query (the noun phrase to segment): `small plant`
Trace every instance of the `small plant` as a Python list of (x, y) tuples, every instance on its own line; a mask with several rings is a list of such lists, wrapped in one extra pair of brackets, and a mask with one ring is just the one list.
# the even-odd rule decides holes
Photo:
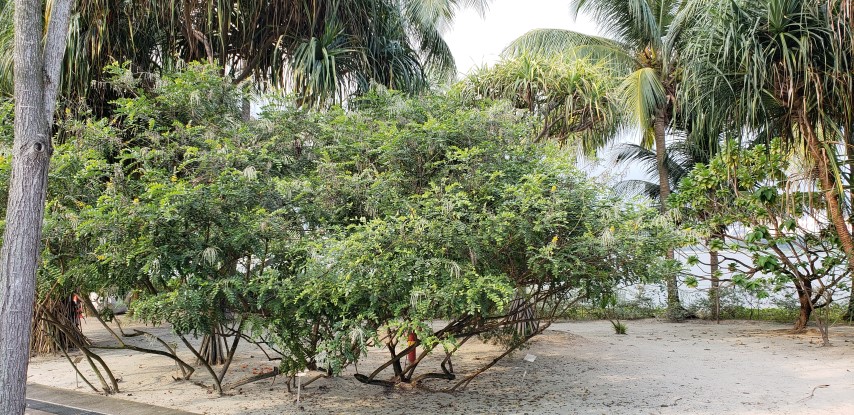
[(622, 335), (626, 335), (627, 333), (627, 326), (623, 323), (618, 320), (609, 320), (613, 327), (615, 332), (615, 334)]

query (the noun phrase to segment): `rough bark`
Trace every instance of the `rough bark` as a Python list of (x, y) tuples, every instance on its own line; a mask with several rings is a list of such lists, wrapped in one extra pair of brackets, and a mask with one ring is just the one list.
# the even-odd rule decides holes
[[(668, 116), (663, 111), (656, 116), (653, 122), (657, 168), (659, 183), (659, 191), (660, 211), (664, 214), (667, 210), (667, 202), (670, 192), (669, 174), (666, 163), (666, 145), (665, 138), (667, 125), (669, 124)], [(667, 292), (668, 314), (671, 319), (678, 319), (681, 309), (681, 305), (678, 293), (678, 283), (676, 275), (669, 275), (666, 280)], [(674, 253), (672, 249), (667, 249), (666, 258), (670, 260), (674, 259)]]
[(12, 169), (10, 177), (5, 231), (0, 256), (0, 414), (23, 414), (25, 409), (26, 377), (29, 355), (37, 270), (50, 156), (52, 152), (50, 121), (56, 103), (45, 103), (45, 97), (56, 97), (57, 82), (44, 79), (58, 80), (59, 69), (45, 67), (45, 58), (58, 66), (61, 58), (55, 59), (57, 49), (64, 53), (71, 0), (54, 0), (49, 31), (44, 49), (42, 44), (43, 28), (42, 0), (16, 0), (14, 6), (15, 41), (14, 63), (15, 118)]
[(66, 50), (71, 8), (72, 4), (71, 0), (60, 0), (52, 2), (52, 9), (50, 17), (43, 55), (44, 61), (44, 89), (43, 98), (44, 114), (49, 132), (52, 127), (57, 98), (61, 80), (61, 72), (62, 64)]
[(799, 316), (793, 328), (794, 331), (803, 331), (806, 327), (809, 321), (809, 319), (813, 310), (812, 298), (812, 287), (810, 281), (799, 281), (795, 284), (800, 307)]

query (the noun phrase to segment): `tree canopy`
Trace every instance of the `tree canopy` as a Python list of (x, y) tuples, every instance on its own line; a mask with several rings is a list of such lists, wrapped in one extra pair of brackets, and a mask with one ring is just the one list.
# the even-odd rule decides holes
[[(437, 95), (411, 100), (392, 92), (376, 91), (352, 103), (358, 110), (307, 111), (286, 103), (266, 109), (259, 120), (246, 122), (238, 116), (244, 91), (219, 75), (215, 67), (193, 64), (186, 71), (162, 77), (154, 90), (139, 87), (140, 78), (115, 67), (113, 87), (128, 90), (111, 119), (66, 120), (67, 141), (57, 148), (49, 196), (41, 294), (109, 289), (139, 295), (131, 307), (137, 318), (152, 322), (169, 322), (178, 334), (209, 334), (226, 327), (225, 333), (265, 342), (282, 355), (281, 372), (290, 374), (305, 368), (323, 368), (333, 373), (358, 360), (367, 347), (384, 345), (391, 349), (390, 363), (398, 365), (405, 349), (394, 349), (401, 336), (414, 332), (426, 353), (440, 346), (450, 354), (472, 335), (492, 338), (512, 350), (546, 328), (556, 313), (582, 299), (593, 301), (611, 296), (616, 284), (655, 279), (657, 275), (675, 272), (676, 264), (659, 259), (677, 237), (652, 207), (628, 204), (577, 172), (570, 157), (555, 148), (521, 140), (534, 127), (504, 102), (475, 105)], [(419, 381), (412, 365), (396, 381)], [(362, 379), (370, 383), (385, 383), (375, 373)], [(429, 321), (449, 321), (436, 329)]]
[[(381, 0), (340, 1), (228, 0), (130, 2), (115, 0), (77, 1), (69, 29), (69, 46), (65, 58), (63, 86), (64, 96), (72, 100), (85, 99), (101, 115), (100, 107), (115, 97), (106, 85), (102, 70), (114, 62), (131, 62), (134, 71), (158, 74), (181, 67), (185, 62), (202, 61), (217, 65), (237, 83), (249, 79), (262, 90), (268, 87), (286, 88), (294, 92), (301, 103), (312, 105), (340, 101), (354, 92), (366, 92), (373, 83), (404, 91), (415, 92), (426, 90), (429, 79), (449, 79), (456, 75), (453, 57), (440, 32), (461, 7), (472, 7), (484, 11), (488, 2), (484, 0), (447, 0), (435, 2)], [(0, 68), (11, 68), (11, 30), (12, 3), (0, 1)], [(2, 70), (0, 74), (0, 93), (10, 94), (12, 70)]]

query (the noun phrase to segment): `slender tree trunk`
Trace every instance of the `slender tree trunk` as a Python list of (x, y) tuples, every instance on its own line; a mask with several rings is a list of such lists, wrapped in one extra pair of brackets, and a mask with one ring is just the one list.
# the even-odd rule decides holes
[(16, 0), (14, 6), (15, 43), (14, 58), (15, 119), (12, 169), (10, 177), (5, 231), (0, 256), (0, 413), (7, 415), (23, 414), (25, 407), (26, 381), (30, 344), (37, 271), (50, 156), (52, 152), (51, 135), (51, 121), (55, 102), (46, 102), (45, 99), (55, 99), (58, 80), (59, 68), (45, 67), (45, 61), (58, 66), (57, 48), (64, 54), (71, 0), (58, 0), (53, 3), (49, 32), (43, 49), (43, 10), (41, 0)]
[(815, 133), (806, 115), (801, 112), (800, 116), (800, 128), (806, 139), (809, 152), (819, 170), (819, 182), (825, 199), (827, 214), (836, 231), (842, 249), (848, 261), (849, 269), (854, 270), (854, 240), (844, 215), (834, 174), (829, 165), (830, 160), (826, 150)]
[[(667, 125), (669, 124), (669, 118), (664, 111), (667, 110), (663, 110), (655, 117), (653, 126), (654, 130), (656, 160), (659, 179), (659, 192), (660, 210), (663, 215), (667, 210), (667, 203), (670, 193), (669, 173), (666, 163), (666, 145), (665, 138)], [(670, 319), (679, 319), (681, 306), (678, 291), (678, 283), (676, 275), (669, 275), (666, 280), (667, 292), (668, 315)], [(666, 253), (666, 258), (670, 260), (674, 260), (674, 253), (673, 249), (668, 249)]]
[[(709, 300), (711, 315), (712, 320), (720, 321), (720, 298), (719, 263), (719, 254), (716, 249), (710, 248), (709, 254), (710, 268), (710, 275), (711, 287), (709, 293)], [(710, 240), (715, 241), (722, 239), (721, 235), (714, 233)]]
[(251, 102), (248, 98), (244, 98), (242, 101), (241, 113), (241, 117), (244, 122), (248, 122), (251, 121)]
[(666, 128), (669, 122), (666, 116), (662, 114), (657, 116), (654, 120), (655, 151), (656, 155), (657, 169), (659, 181), (660, 201), (661, 202), (660, 209), (661, 213), (665, 213), (667, 210), (666, 202), (670, 195), (669, 172), (666, 163), (666, 144), (665, 140), (666, 132)]

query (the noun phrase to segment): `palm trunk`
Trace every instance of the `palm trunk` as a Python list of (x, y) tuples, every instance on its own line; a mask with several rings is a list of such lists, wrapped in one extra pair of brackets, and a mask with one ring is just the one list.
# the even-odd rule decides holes
[(854, 271), (854, 239), (845, 219), (834, 174), (829, 165), (830, 161), (829, 156), (814, 131), (805, 113), (801, 112), (799, 121), (801, 132), (806, 138), (808, 150), (819, 171), (819, 182), (825, 199), (827, 214), (836, 231), (842, 249), (848, 261), (848, 268)]
[(70, 0), (55, 1), (51, 12), (50, 25), (43, 48), (43, 13), (41, 0), (17, 0), (14, 4), (14, 24), (15, 30), (14, 69), (15, 118), (12, 169), (10, 177), (5, 231), (0, 256), (0, 414), (23, 414), (25, 408), (26, 376), (29, 355), (37, 270), (39, 258), (41, 233), (46, 195), (49, 162), (52, 150), (50, 133), (61, 57), (65, 50), (70, 9)]
[[(660, 210), (663, 215), (667, 210), (667, 202), (670, 192), (669, 174), (666, 163), (666, 148), (665, 137), (667, 125), (669, 124), (669, 118), (663, 109), (655, 118), (653, 126), (654, 130), (655, 146), (658, 176), (659, 176), (659, 192)], [(666, 280), (668, 313), (670, 319), (680, 319), (679, 312), (681, 308), (678, 292), (678, 285), (677, 276), (675, 275), (668, 275)], [(669, 248), (666, 253), (666, 259), (670, 260), (674, 260), (674, 250)]]

